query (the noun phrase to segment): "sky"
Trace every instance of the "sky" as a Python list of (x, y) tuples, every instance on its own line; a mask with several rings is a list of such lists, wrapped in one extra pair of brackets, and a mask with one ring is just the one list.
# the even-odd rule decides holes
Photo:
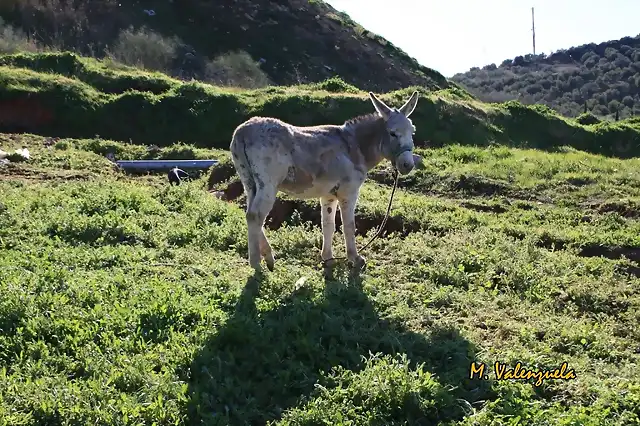
[(499, 65), (503, 60), (533, 52), (531, 7), (535, 9), (536, 54), (550, 52), (592, 42), (596, 43), (640, 34), (640, 0), (414, 0), (324, 0), (337, 10), (345, 12), (355, 21), (368, 30), (383, 36), (422, 64), (436, 70), (449, 77), (459, 72), (464, 72), (475, 66), (481, 67), (493, 63)]

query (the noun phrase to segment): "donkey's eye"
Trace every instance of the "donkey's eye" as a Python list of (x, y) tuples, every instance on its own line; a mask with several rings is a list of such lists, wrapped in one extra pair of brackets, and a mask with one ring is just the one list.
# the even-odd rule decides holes
[(390, 136), (394, 138), (397, 138), (397, 134), (394, 132), (390, 132)]

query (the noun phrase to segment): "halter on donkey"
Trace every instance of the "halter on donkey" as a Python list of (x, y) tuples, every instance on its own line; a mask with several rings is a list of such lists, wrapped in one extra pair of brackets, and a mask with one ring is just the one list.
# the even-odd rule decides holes
[(355, 210), (361, 186), (367, 177), (367, 173), (384, 159), (390, 160), (401, 175), (410, 173), (421, 158), (413, 153), (413, 135), (416, 130), (409, 117), (416, 107), (418, 96), (417, 90), (400, 109), (391, 108), (369, 91), (369, 95), (376, 112), (351, 119), (340, 125), (326, 125), (303, 127), (294, 126), (275, 118), (267, 117), (254, 117), (241, 124), (235, 129), (230, 146), (233, 163), (243, 185), (247, 198), (246, 218), (248, 229), (249, 264), (256, 270), (260, 269), (261, 258), (264, 257), (269, 270), (273, 271), (275, 261), (272, 249), (264, 232), (264, 222), (272, 208), (279, 190), (298, 199), (320, 198), (323, 239), (321, 256), (324, 261), (333, 260), (332, 237), (335, 231), (335, 216), (337, 204), (340, 208), (348, 260), (358, 267), (364, 266), (365, 260), (358, 252), (355, 240)]

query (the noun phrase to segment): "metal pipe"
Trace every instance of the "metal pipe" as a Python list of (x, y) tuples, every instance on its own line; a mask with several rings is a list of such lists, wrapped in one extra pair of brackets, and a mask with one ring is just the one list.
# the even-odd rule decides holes
[(117, 165), (125, 169), (164, 169), (178, 167), (182, 169), (189, 168), (206, 169), (220, 162), (217, 160), (210, 159), (208, 160), (124, 160), (114, 161)]

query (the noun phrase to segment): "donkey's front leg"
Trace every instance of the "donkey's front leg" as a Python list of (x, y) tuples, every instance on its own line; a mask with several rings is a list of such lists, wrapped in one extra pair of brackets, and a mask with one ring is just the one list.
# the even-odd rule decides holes
[(326, 261), (326, 266), (331, 266), (335, 263), (332, 245), (332, 239), (335, 232), (335, 216), (338, 200), (333, 197), (324, 197), (320, 199), (321, 209), (322, 230), (323, 234), (322, 249), (321, 256), (323, 261)]
[(355, 222), (355, 209), (358, 197), (358, 193), (357, 192), (349, 196), (344, 197), (339, 200), (340, 204), (341, 216), (345, 243), (348, 260), (352, 262), (356, 268), (360, 269), (365, 265), (365, 258), (358, 254), (356, 245), (355, 236), (356, 229)]

